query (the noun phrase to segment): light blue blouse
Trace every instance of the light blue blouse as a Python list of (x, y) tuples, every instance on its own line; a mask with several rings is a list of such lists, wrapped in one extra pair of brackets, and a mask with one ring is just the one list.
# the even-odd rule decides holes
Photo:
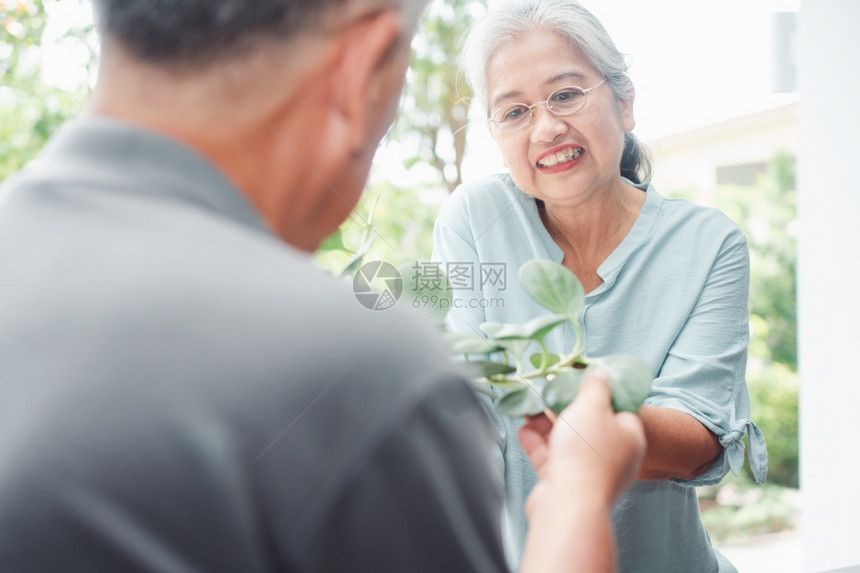
[[(765, 481), (767, 457), (763, 435), (751, 420), (745, 374), (748, 340), (749, 253), (745, 236), (723, 212), (684, 200), (662, 198), (651, 185), (639, 186), (647, 196), (641, 212), (625, 239), (597, 269), (604, 283), (587, 295), (581, 322), (587, 356), (621, 353), (636, 354), (648, 362), (656, 376), (646, 404), (675, 408), (693, 416), (719, 437), (724, 451), (709, 470), (696, 479), (635, 483), (612, 511), (621, 571), (672, 573), (734, 571), (734, 567), (714, 550), (700, 519), (695, 486), (717, 484), (730, 469), (737, 475), (744, 461), (743, 435), (749, 433), (749, 459), (756, 480)], [(454, 331), (482, 334), (478, 326), (486, 321), (523, 322), (546, 311), (531, 299), (517, 279), (518, 268), (530, 259), (549, 259), (560, 263), (564, 255), (541, 222), (535, 199), (518, 190), (509, 175), (498, 175), (456, 189), (443, 208), (434, 229), (434, 257), (450, 275), (465, 277), (463, 270), (472, 267), (472, 281), (452, 280), (454, 303), (446, 321)], [(504, 472), (506, 491), (504, 530), (509, 563), (517, 568), (527, 530), (524, 503), (537, 478), (516, 437), (520, 422), (499, 415), (487, 404), (499, 433), (499, 470)], [(568, 325), (551, 332), (545, 341), (550, 352), (570, 352), (574, 343), (573, 329)]]

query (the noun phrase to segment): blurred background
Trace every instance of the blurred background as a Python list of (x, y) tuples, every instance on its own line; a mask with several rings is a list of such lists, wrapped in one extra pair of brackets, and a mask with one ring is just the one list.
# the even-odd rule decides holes
[[(628, 56), (636, 89), (636, 134), (650, 149), (655, 163), (654, 183), (661, 194), (684, 197), (722, 209), (743, 228), (749, 239), (752, 259), (751, 338), (748, 380), (754, 420), (767, 438), (770, 464), (767, 485), (755, 485), (747, 471), (699, 492), (704, 521), (713, 539), (742, 571), (799, 571), (804, 570), (799, 469), (796, 160), (798, 153), (799, 99), (795, 74), (796, 57), (795, 28), (799, 0), (730, 0), (707, 4), (673, 0), (591, 0), (582, 2), (600, 18), (618, 46)], [(417, 38), (399, 118), (381, 146), (365, 196), (353, 216), (317, 256), (318, 264), (334, 272), (341, 272), (355, 252), (399, 266), (410, 261), (430, 260), (432, 224), (447, 195), (460, 184), (504, 169), (488, 131), (457, 71), (462, 32), (496, 0), (437, 0), (431, 3)], [(59, 124), (81, 114), (96, 77), (98, 46), (86, 0), (0, 0), (0, 181), (28, 163)]]

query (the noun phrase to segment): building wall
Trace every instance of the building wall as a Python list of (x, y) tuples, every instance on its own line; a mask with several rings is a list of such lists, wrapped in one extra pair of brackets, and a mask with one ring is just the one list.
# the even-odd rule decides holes
[[(784, 150), (795, 153), (797, 149), (797, 102), (787, 105), (687, 132), (646, 142), (654, 161), (654, 185), (662, 192), (696, 189), (700, 196), (708, 197), (719, 183), (743, 183), (746, 174), (756, 169), (751, 166), (762, 166), (778, 152)], [(718, 174), (728, 179), (719, 182)]]
[(860, 394), (860, 371), (857, 358), (860, 345), (860, 194), (856, 188), (860, 125), (860, 75), (856, 58), (860, 51), (860, 3), (856, 0), (803, 0), (799, 16), (799, 84), (801, 96), (799, 107), (798, 205), (800, 232), (798, 247), (798, 294), (800, 397), (800, 459), (806, 570), (816, 572), (860, 565)]

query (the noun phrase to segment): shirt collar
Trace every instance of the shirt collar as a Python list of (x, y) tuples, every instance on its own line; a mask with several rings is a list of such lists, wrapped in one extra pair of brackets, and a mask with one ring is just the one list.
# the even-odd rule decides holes
[(38, 159), (39, 177), (67, 178), (69, 173), (112, 186), (119, 192), (144, 193), (163, 198), (194, 204), (266, 234), (273, 235), (258, 213), (239, 190), (235, 188), (213, 164), (193, 149), (166, 135), (118, 120), (100, 116), (89, 116), (65, 125), (57, 132)]

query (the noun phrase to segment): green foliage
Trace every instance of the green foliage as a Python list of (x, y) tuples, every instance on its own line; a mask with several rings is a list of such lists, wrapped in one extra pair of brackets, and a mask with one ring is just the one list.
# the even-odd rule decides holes
[(701, 488), (700, 499), (702, 520), (712, 540), (719, 542), (730, 542), (743, 540), (753, 536), (778, 532), (793, 528), (797, 525), (799, 514), (797, 491), (771, 484), (755, 484), (743, 474), (739, 477), (731, 476), (724, 481), (719, 488)]
[(779, 153), (770, 162), (754, 188), (725, 187), (718, 189), (716, 196), (719, 205), (742, 227), (749, 241), (751, 261), (750, 310), (750, 356), (747, 374), (753, 420), (758, 424), (766, 439), (769, 457), (769, 482), (791, 487), (798, 487), (798, 415), (796, 280), (796, 238), (795, 159), (789, 153)]
[(27, 57), (33, 48), (37, 48), (41, 41), (47, 22), (47, 14), (42, 0), (2, 0), (0, 4), (0, 43), (4, 57), (0, 61), (0, 76), (4, 77), (4, 84), (15, 87), (18, 81), (31, 77), (35, 70), (28, 64)]
[(770, 161), (765, 172), (755, 187), (723, 187), (717, 190), (715, 201), (744, 230), (749, 242), (751, 257), (750, 309), (752, 315), (761, 317), (767, 325), (766, 340), (772, 360), (796, 369), (797, 365), (796, 264), (796, 235), (795, 158), (783, 151)]
[[(34, 157), (57, 127), (68, 119), (77, 115), (83, 109), (88, 93), (88, 87), (83, 85), (71, 92), (42, 83), (42, 62), (43, 41), (49, 20), (49, 8), (58, 3), (39, 0), (15, 1), (0, 1), (0, 92), (0, 181), (22, 168)], [(92, 32), (90, 27), (67, 29), (60, 39), (86, 44), (85, 38)], [(87, 48), (93, 66), (96, 55)]]
[(23, 167), (35, 157), (53, 132), (64, 122), (78, 114), (83, 106), (83, 99), (76, 94), (35, 84), (29, 93), (4, 94), (4, 90), (0, 87), (0, 101), (2, 105), (0, 112), (0, 181)]
[(613, 408), (617, 411), (624, 411), (637, 412), (650, 391), (650, 387), (654, 377), (650, 369), (644, 361), (637, 356), (618, 354), (614, 354), (592, 359), (589, 368), (599, 368), (605, 370), (609, 375), (612, 388), (612, 400)]
[[(768, 482), (784, 486), (797, 488), (799, 484), (798, 473), (798, 447), (799, 439), (798, 416), (798, 390), (797, 373), (781, 363), (771, 363), (764, 365), (751, 364), (748, 374), (748, 381), (753, 417), (766, 439), (769, 458), (768, 469)], [(748, 465), (745, 470), (751, 476)]]
[[(465, 354), (468, 362), (471, 355), (480, 355), (481, 359), (471, 364), (480, 364), (481, 371), (475, 382), (490, 385), (490, 394), (495, 396), (498, 412), (514, 417), (537, 414), (548, 409), (559, 413), (576, 397), (583, 374), (582, 367), (601, 368), (609, 374), (614, 410), (637, 411), (649, 393), (653, 375), (648, 365), (638, 357), (618, 354), (591, 359), (582, 354), (580, 316), (585, 296), (583, 287), (575, 275), (557, 262), (533, 259), (519, 269), (519, 277), (531, 297), (551, 312), (533, 318), (524, 323), (511, 324), (485, 323), (480, 327), (488, 336), (487, 340), (472, 335), (448, 334), (454, 354)], [(549, 353), (543, 343), (545, 335), (566, 322), (572, 323), (576, 336), (572, 351), (561, 356)], [(537, 342), (542, 351), (524, 360), (523, 354), (531, 342)], [(497, 362), (486, 360), (491, 355), (499, 356)], [(532, 371), (525, 370), (528, 363), (535, 367)]]
[(796, 521), (796, 512), (782, 499), (780, 489), (766, 488), (764, 497), (757, 501), (740, 507), (724, 506), (718, 506), (702, 514), (702, 520), (712, 539), (716, 541), (734, 541), (751, 536), (777, 532), (792, 528)]
[(523, 265), (519, 272), (519, 278), (525, 289), (539, 304), (552, 312), (578, 317), (581, 313), (584, 306), (585, 292), (580, 282), (573, 273), (560, 271), (557, 264), (544, 260), (535, 260)]
[(409, 168), (422, 163), (435, 171), (440, 182), (451, 192), (462, 182), (461, 165), (465, 155), (469, 105), (472, 92), (460, 75), (458, 58), (461, 39), (471, 23), (485, 11), (485, 0), (444, 0), (430, 4), (424, 16), (421, 28), (413, 43), (412, 58), (402, 102), (402, 110), (395, 129), (396, 137), (416, 149), (404, 163)]
[(574, 400), (579, 390), (584, 373), (584, 370), (578, 369), (568, 369), (558, 373), (555, 377), (546, 384), (543, 393), (543, 397), (549, 408), (555, 412), (561, 412), (568, 404)]
[[(432, 250), (432, 228), (439, 211), (439, 200), (433, 200), (433, 194), (426, 191), (400, 188), (390, 183), (383, 182), (370, 185), (349, 218), (344, 222), (336, 233), (337, 237), (330, 237), (324, 244), (327, 248), (317, 252), (316, 261), (321, 267), (335, 274), (341, 274), (351, 259), (363, 246), (367, 247), (363, 260), (384, 260), (396, 266), (427, 260)], [(338, 239), (342, 245), (333, 246)]]

